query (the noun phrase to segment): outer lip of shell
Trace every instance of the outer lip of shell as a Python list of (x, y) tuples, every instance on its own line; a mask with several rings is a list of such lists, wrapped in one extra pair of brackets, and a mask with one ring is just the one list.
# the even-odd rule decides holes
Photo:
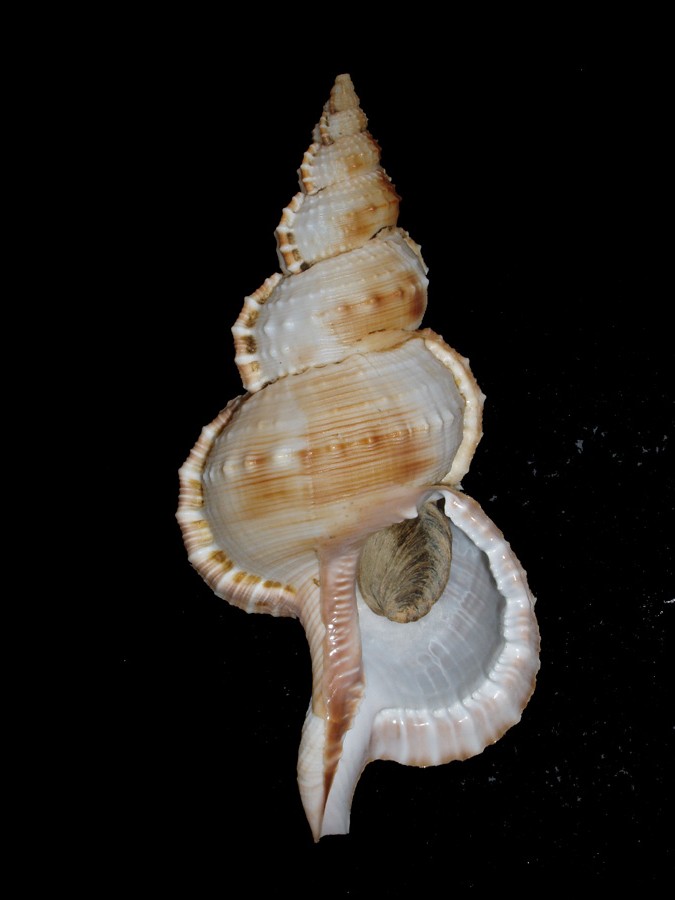
[[(466, 696), (459, 696), (450, 707), (432, 701), (433, 714), (429, 718), (429, 707), (416, 711), (411, 705), (382, 709), (374, 719), (371, 758), (393, 759), (408, 765), (437, 765), (474, 756), (496, 741), (510, 728), (518, 722), (534, 690), (539, 667), (540, 635), (534, 611), (536, 600), (530, 589), (525, 571), (500, 529), (492, 522), (475, 500), (458, 490), (440, 485), (421, 496), (420, 503), (441, 498), (445, 499), (445, 510), (455, 529), (462, 533), (476, 550), (489, 571), (494, 593), (502, 598), (504, 605), (500, 615), (501, 641), (499, 649), (479, 680), (468, 688)], [(431, 630), (435, 623), (423, 619), (412, 625)], [(424, 738), (416, 743), (421, 733), (418, 727), (421, 718), (427, 722)], [(362, 620), (362, 636), (367, 631)], [(453, 584), (452, 569), (448, 586)]]
[[(310, 721), (305, 728), (300, 754), (300, 785), (316, 839), (324, 835), (348, 832), (351, 799), (362, 770), (370, 760), (387, 759), (415, 766), (437, 765), (474, 756), (498, 739), (520, 719), (534, 689), (539, 663), (539, 634), (534, 613), (535, 599), (529, 589), (525, 572), (499, 530), (473, 499), (442, 484), (422, 493), (418, 502), (443, 497), (461, 554), (469, 552), (465, 563), (478, 564), (476, 591), (485, 583), (492, 585), (476, 611), (471, 594), (465, 595), (463, 586), (453, 587), (452, 569), (448, 586), (450, 593), (444, 595), (425, 618), (403, 626), (371, 613), (359, 596), (359, 616), (364, 665), (365, 694), (344, 741), (342, 756), (329, 795), (320, 811), (312, 810), (308, 776), (303, 769), (303, 761), (316, 737)], [(474, 632), (480, 636), (475, 649), (465, 643)], [(485, 635), (485, 626), (491, 619), (495, 628)], [(455, 669), (458, 680), (444, 681)], [(445, 677), (439, 664), (451, 667)], [(462, 583), (471, 569), (460, 573)]]

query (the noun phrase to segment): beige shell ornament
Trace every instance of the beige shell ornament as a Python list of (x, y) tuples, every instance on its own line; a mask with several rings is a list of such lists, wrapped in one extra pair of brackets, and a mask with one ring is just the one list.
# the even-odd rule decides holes
[(385, 172), (349, 75), (339, 75), (300, 168), (301, 190), (285, 209), (276, 232), (281, 269), (247, 299), (233, 329), (237, 364), (247, 393), (232, 400), (199, 439), (180, 472), (179, 520), (190, 561), (218, 596), (247, 611), (298, 617), (305, 630), (312, 658), (313, 689), (300, 744), (297, 781), (314, 838), (349, 831), (350, 807), (357, 782), (368, 761), (386, 759), (422, 767), (475, 756), (517, 722), (532, 692), (538, 667), (539, 635), (525, 573), (495, 524), (459, 487), (481, 436), (482, 396), (465, 360), (431, 330), (418, 330), (426, 307), (427, 271), (418, 246), (397, 224), (399, 198)]

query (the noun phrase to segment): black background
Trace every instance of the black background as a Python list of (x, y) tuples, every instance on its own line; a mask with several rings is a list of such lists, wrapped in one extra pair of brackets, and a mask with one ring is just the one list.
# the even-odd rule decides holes
[[(240, 60), (233, 59), (234, 32), (222, 43), (206, 22), (184, 34), (179, 20), (120, 41), (96, 97), (103, 205), (111, 226), (101, 253), (102, 283), (109, 294), (114, 376), (106, 380), (109, 511), (106, 516), (112, 676), (98, 776), (91, 789), (107, 876), (125, 883), (197, 885), (206, 875), (226, 886), (242, 878), (251, 891), (347, 896), (397, 896), (441, 884), (446, 891), (552, 884), (667, 884), (674, 867), (666, 830), (673, 729), (672, 686), (666, 680), (667, 636), (675, 610), (673, 559), (673, 472), (672, 329), (664, 310), (673, 303), (655, 273), (666, 244), (649, 206), (659, 203), (664, 172), (653, 75), (628, 53), (610, 59), (589, 46), (495, 54), (404, 28), (379, 46), (369, 37), (329, 51), (308, 23), (289, 37), (242, 43)], [(177, 472), (201, 430), (240, 389), (230, 330), (246, 296), (278, 268), (273, 230), (297, 187), (296, 171), (336, 74), (349, 71), (402, 202), (399, 221), (421, 245), (430, 272), (429, 304), (425, 322), (466, 357), (486, 397), (483, 440), (463, 485), (504, 532), (528, 573), (543, 638), (538, 687), (519, 724), (477, 758), (423, 771), (380, 761), (368, 766), (356, 788), (349, 835), (312, 841), (296, 787), (296, 755), (310, 692), (310, 662), (302, 628), (293, 620), (247, 615), (215, 597), (189, 566), (176, 522)]]

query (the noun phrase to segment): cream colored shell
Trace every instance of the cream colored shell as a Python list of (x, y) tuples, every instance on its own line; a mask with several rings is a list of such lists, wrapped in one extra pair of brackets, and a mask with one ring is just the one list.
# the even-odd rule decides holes
[[(475, 755), (518, 720), (532, 690), (538, 666), (538, 633), (525, 574), (502, 535), (476, 503), (458, 490), (481, 436), (483, 398), (466, 360), (429, 329), (418, 331), (427, 303), (427, 271), (418, 245), (397, 226), (398, 195), (379, 163), (379, 147), (366, 130), (367, 121), (348, 75), (339, 75), (300, 168), (300, 191), (285, 209), (276, 232), (281, 269), (246, 299), (233, 329), (237, 363), (247, 394), (233, 400), (202, 434), (182, 469), (178, 518), (191, 562), (218, 595), (248, 611), (297, 616), (305, 629), (312, 658), (312, 698), (301, 740), (297, 780), (313, 836), (348, 831), (352, 795), (364, 765), (378, 757), (422, 766)], [(444, 590), (422, 618), (403, 624), (374, 614), (362, 600), (356, 581), (361, 552), (369, 535), (416, 515), (424, 503), (439, 501), (452, 533), (452, 560)]]

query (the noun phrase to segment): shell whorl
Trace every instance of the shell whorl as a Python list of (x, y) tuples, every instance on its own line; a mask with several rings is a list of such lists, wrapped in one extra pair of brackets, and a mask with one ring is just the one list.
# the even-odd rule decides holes
[(419, 327), (427, 305), (427, 284), (426, 269), (417, 246), (401, 229), (385, 229), (362, 247), (326, 260), (297, 275), (284, 277), (277, 273), (246, 299), (242, 312), (232, 329), (235, 340), (236, 362), (246, 389), (253, 392), (286, 375), (299, 373), (310, 367), (339, 361), (356, 350), (368, 335), (393, 330), (413, 331)]

